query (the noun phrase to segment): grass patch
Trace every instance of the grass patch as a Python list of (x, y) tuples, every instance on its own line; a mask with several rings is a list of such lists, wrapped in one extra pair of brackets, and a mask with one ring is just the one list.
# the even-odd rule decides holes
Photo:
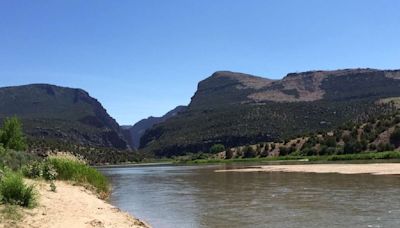
[(0, 183), (0, 201), (5, 204), (18, 205), (24, 207), (34, 207), (36, 204), (36, 195), (35, 190), (33, 185), (28, 186), (24, 182), (23, 178), (21, 174), (10, 171), (5, 171), (1, 178)]
[(368, 152), (356, 154), (336, 155), (332, 155), (327, 157), (327, 160), (330, 161), (352, 160), (370, 160), (389, 159), (400, 159), (400, 152), (398, 151), (389, 151), (385, 152)]
[(91, 167), (80, 161), (66, 158), (50, 157), (45, 162), (52, 165), (57, 173), (57, 179), (62, 180), (69, 180), (74, 181), (81, 184), (88, 184), (94, 187), (97, 192), (101, 195), (108, 194), (110, 190), (108, 181), (106, 177), (97, 170)]
[(22, 215), (19, 207), (15, 205), (4, 205), (4, 209), (3, 207), (0, 211), (0, 216), (1, 220), (5, 220), (14, 221), (14, 222), (19, 221), (22, 219), (23, 215)]

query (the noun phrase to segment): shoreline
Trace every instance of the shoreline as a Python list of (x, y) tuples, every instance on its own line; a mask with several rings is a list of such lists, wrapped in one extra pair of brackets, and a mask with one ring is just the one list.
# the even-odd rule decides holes
[(310, 164), (288, 165), (264, 165), (252, 167), (235, 169), (221, 170), (217, 170), (214, 172), (290, 172), (313, 173), (328, 173), (351, 174), (361, 174), (384, 175), (400, 175), (400, 163), (378, 163), (356, 164), (339, 164)]
[(372, 161), (387, 160), (400, 161), (400, 151), (387, 151), (383, 152), (365, 152), (353, 154), (328, 155), (314, 156), (301, 156), (293, 155), (270, 157), (264, 157), (244, 158), (222, 159), (200, 159), (188, 161), (179, 162), (176, 164), (205, 164), (228, 163), (235, 163), (258, 162), (320, 162), (329, 162), (352, 161)]
[(162, 161), (164, 162), (155, 162), (137, 163), (129, 163), (113, 164), (97, 165), (93, 165), (90, 167), (97, 168), (126, 168), (133, 167), (150, 166), (164, 165), (168, 165), (175, 164), (171, 161), (172, 162), (166, 162)]
[[(50, 191), (49, 183), (43, 181), (27, 180), (27, 183), (36, 185), (38, 200), (38, 205), (32, 209), (21, 209), (22, 219), (17, 222), (17, 227), (27, 228), (36, 227), (50, 228), (57, 227), (61, 228), (78, 227), (82, 227), (121, 228), (129, 227), (138, 228), (150, 228), (151, 226), (144, 222), (125, 212), (105, 201), (98, 198), (96, 194), (81, 186), (75, 186), (72, 182), (58, 181), (54, 182), (57, 188), (55, 192)], [(7, 227), (11, 224), (0, 224), (0, 227)]]

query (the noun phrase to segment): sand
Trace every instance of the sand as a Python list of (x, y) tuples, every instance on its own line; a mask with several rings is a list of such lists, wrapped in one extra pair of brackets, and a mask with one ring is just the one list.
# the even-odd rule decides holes
[(352, 174), (362, 174), (385, 175), (400, 175), (400, 163), (377, 163), (375, 164), (316, 164), (294, 165), (271, 165), (252, 167), (238, 169), (222, 170), (218, 170), (215, 172), (294, 172), (317, 173), (329, 173)]
[[(37, 207), (33, 209), (24, 209), (23, 213), (23, 217), (16, 227), (45, 228), (78, 228), (82, 227), (119, 228), (131, 227), (135, 228), (150, 227), (150, 226), (102, 200), (98, 198), (95, 194), (81, 186), (74, 186), (68, 183), (59, 181), (56, 182), (57, 190), (55, 193), (50, 191), (49, 184), (45, 182), (39, 182), (35, 181), (39, 195), (39, 203)], [(8, 226), (3, 224), (3, 228)]]

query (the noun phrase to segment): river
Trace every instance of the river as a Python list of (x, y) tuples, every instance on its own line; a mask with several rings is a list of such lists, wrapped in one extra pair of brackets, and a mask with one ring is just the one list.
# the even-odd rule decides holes
[(365, 174), (348, 175), (336, 174), (288, 173), (274, 173), (258, 172), (250, 173), (230, 172), (216, 173), (215, 170), (236, 168), (250, 165), (221, 164), (223, 165), (188, 166), (163, 165), (159, 166), (144, 166), (120, 168), (103, 168), (99, 169), (111, 180), (113, 188), (111, 196), (111, 203), (145, 221), (149, 223), (155, 228), (218, 227), (275, 227), (279, 228), (292, 227), (308, 227), (312, 228), (331, 227), (400, 227), (400, 176), (376, 176)]

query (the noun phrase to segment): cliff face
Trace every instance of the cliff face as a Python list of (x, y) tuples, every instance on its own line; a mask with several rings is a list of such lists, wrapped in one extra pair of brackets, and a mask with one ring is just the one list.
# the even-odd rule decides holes
[(375, 105), (377, 101), (382, 98), (400, 96), (400, 70), (389, 71), (370, 69), (346, 69), (333, 71), (314, 71), (289, 74), (281, 80), (271, 80), (246, 74), (223, 71), (217, 72), (199, 83), (198, 88), (192, 99), (187, 112), (153, 127), (143, 135), (141, 146), (144, 150), (163, 156), (177, 155), (192, 152), (207, 151), (212, 144), (221, 143), (227, 146), (243, 145), (262, 141), (277, 140), (312, 131), (316, 131), (336, 127), (347, 121), (376, 114), (384, 107)]
[(75, 89), (45, 84), (34, 84), (30, 85), (0, 88), (0, 118), (12, 116), (16, 116), (21, 119), (24, 125), (24, 129), (29, 137), (38, 139), (55, 140), (59, 140), (63, 142), (70, 142), (74, 144), (92, 146), (108, 147), (120, 149), (127, 149), (127, 144), (123, 136), (119, 125), (107, 112), (99, 102), (85, 91), (80, 89)]

